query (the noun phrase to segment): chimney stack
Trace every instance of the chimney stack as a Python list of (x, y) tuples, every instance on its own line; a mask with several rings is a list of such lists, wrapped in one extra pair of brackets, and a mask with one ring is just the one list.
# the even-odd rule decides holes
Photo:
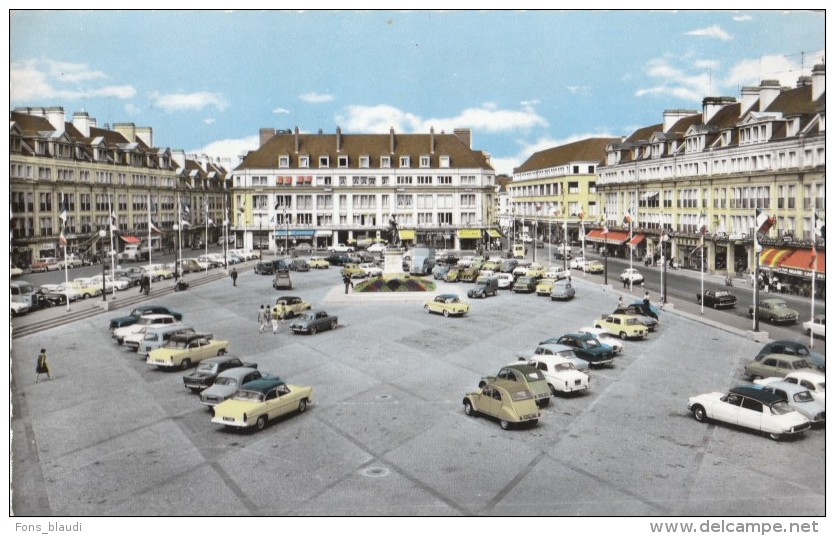
[(341, 128), (337, 126), (336, 131), (336, 153), (340, 153), (342, 149), (342, 135)]
[(136, 141), (136, 128), (134, 123), (113, 123), (113, 130), (125, 137), (130, 144)]
[(395, 137), (394, 128), (390, 126), (390, 154), (394, 154), (395, 152)]
[(181, 170), (185, 168), (185, 155), (184, 150), (180, 149), (173, 149), (171, 152), (171, 158), (177, 167), (177, 170)]
[(259, 147), (261, 147), (273, 137), (274, 137), (277, 131), (273, 128), (260, 128), (259, 131)]
[(741, 101), (740, 114), (741, 116), (751, 110), (759, 98), (759, 88), (755, 86), (746, 86), (741, 88)]
[(298, 126), (296, 126), (294, 132), (294, 142), (295, 154), (299, 153), (300, 144), (299, 135), (299, 130)]
[(735, 103), (736, 99), (732, 97), (707, 97), (703, 99), (703, 124), (707, 125), (717, 112), (727, 105)]
[(88, 113), (84, 111), (78, 111), (73, 114), (72, 123), (75, 128), (86, 138), (90, 138), (90, 127), (94, 125), (94, 120), (91, 124), (91, 119)]
[(470, 128), (455, 128), (453, 132), (455, 136), (459, 138), (467, 147), (468, 149), (472, 149), (471, 142), (472, 132)]
[(697, 110), (675, 109), (671, 109), (663, 111), (663, 132), (668, 132), (673, 127), (675, 123), (681, 119), (692, 115), (696, 115), (698, 112)]
[(825, 91), (825, 64), (818, 64), (813, 67), (812, 74), (812, 100), (815, 101), (819, 99)]
[(759, 87), (760, 91), (760, 102), (759, 111), (764, 112), (768, 107), (779, 95), (781, 91), (779, 80), (762, 80)]
[(434, 127), (430, 127), (430, 154), (434, 154), (435, 152), (435, 144), (434, 131)]
[(149, 147), (152, 148), (154, 147), (153, 142), (153, 131), (152, 127), (137, 127), (135, 130), (136, 137)]

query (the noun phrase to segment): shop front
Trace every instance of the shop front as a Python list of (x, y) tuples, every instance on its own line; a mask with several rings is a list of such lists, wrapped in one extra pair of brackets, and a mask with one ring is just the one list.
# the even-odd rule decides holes
[(483, 231), (480, 229), (458, 229), (457, 234), (459, 245), (458, 249), (465, 250), (477, 250), (483, 247), (482, 239), (483, 235)]
[(306, 244), (314, 248), (313, 242), (316, 235), (316, 231), (312, 229), (297, 229), (285, 230), (279, 229), (274, 232), (274, 239), (276, 247), (279, 251), (287, 252), (291, 251), (300, 244)]
[(627, 248), (626, 243), (629, 238), (629, 233), (625, 231), (609, 231), (605, 234), (603, 229), (592, 229), (585, 235), (585, 242), (594, 244), (597, 252), (602, 253), (605, 251), (611, 255), (616, 257), (627, 258)]
[(819, 250), (815, 252), (810, 248), (798, 248), (800, 249), (789, 250), (789, 254), (783, 257), (772, 273), (779, 274), (782, 287), (789, 293), (807, 297), (811, 296), (812, 290), (812, 280), (813, 274), (815, 279), (815, 297), (819, 299), (825, 299), (825, 250)]

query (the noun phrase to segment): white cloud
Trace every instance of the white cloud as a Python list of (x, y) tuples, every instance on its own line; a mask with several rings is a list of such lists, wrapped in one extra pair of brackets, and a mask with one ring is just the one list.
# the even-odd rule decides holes
[(204, 118), (202, 122), (207, 125), (209, 125), (215, 123), (215, 118)]
[(526, 100), (520, 101), (520, 105), (527, 108), (540, 104), (541, 101), (538, 99), (534, 99), (530, 100)]
[[(758, 85), (762, 79), (778, 79), (783, 86), (795, 87), (798, 78), (801, 74), (801, 65), (793, 59), (800, 59), (783, 55), (770, 55), (741, 61), (730, 68), (722, 83), (728, 87), (735, 87), (747, 85)], [(809, 53), (807, 58), (819, 58), (825, 55), (824, 50)], [(811, 62), (806, 62), (806, 70), (802, 74), (809, 75), (809, 66)]]
[(221, 94), (208, 92), (180, 93), (163, 94), (155, 91), (151, 96), (157, 106), (167, 111), (194, 110), (200, 110), (209, 106), (214, 106), (217, 110), (222, 111), (227, 108), (228, 103)]
[(733, 17), (733, 20), (737, 22), (744, 22), (754, 20), (752, 19), (754, 18), (749, 15), (738, 15)]
[(276, 108), (272, 110), (273, 115), (274, 114), (288, 114), (291, 112), (287, 109), (283, 108)]
[(259, 137), (257, 135), (239, 139), (226, 139), (214, 141), (199, 149), (186, 151), (187, 154), (204, 154), (216, 158), (228, 158), (231, 162), (233, 168), (240, 163), (240, 158), (246, 155), (247, 152), (258, 148), (259, 144)]
[[(83, 64), (74, 64), (49, 61), (27, 60), (10, 64), (10, 102), (18, 102), (55, 100), (76, 100), (97, 97), (114, 97), (120, 99), (130, 99), (136, 95), (136, 89), (129, 85), (109, 85), (97, 87), (83, 87), (78, 83), (106, 78), (105, 74), (88, 68)], [(72, 82), (72, 88), (61, 87)]]
[[(694, 59), (691, 54), (686, 54), (681, 58), (669, 57), (651, 59), (647, 62), (646, 73), (653, 81), (646, 87), (639, 88), (635, 93), (636, 97), (653, 96), (669, 96), (680, 99), (700, 102), (703, 97), (718, 90), (717, 85), (718, 75), (715, 71), (719, 65), (717, 61)], [(677, 61), (682, 66), (676, 65)]]
[(716, 38), (722, 40), (730, 40), (734, 38), (717, 25), (708, 27), (689, 31), (684, 33), (687, 35), (702, 37)]
[(313, 92), (309, 92), (299, 96), (300, 100), (309, 103), (320, 103), (329, 102), (333, 101), (335, 97), (330, 94), (321, 94)]

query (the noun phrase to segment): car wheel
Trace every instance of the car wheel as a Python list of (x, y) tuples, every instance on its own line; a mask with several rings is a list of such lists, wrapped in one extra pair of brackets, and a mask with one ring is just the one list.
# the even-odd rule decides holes
[(771, 323), (774, 324), (775, 322), (775, 318), (773, 316), (769, 316), (768, 320), (770, 324)]
[(266, 415), (262, 415), (257, 419), (256, 424), (256, 429), (260, 431), (264, 429), (266, 425), (267, 419)]
[(225, 351), (227, 350), (222, 348), (220, 349), (219, 349), (216, 355), (219, 356), (225, 355), (227, 352)]
[(713, 308), (717, 310), (719, 309), (719, 305), (718, 302), (716, 303), (714, 303)]
[(307, 399), (303, 399), (299, 401), (298, 409), (299, 413), (304, 413), (307, 407)]
[(191, 360), (189, 359), (184, 359), (181, 363), (181, 369), (186, 370), (184, 369), (188, 369), (191, 365)]
[(315, 335), (317, 332), (317, 327), (314, 326), (310, 328), (310, 333), (311, 335)]
[(759, 375), (752, 375), (751, 377), (752, 381), (757, 380), (761, 380), (763, 377)]
[(701, 298), (698, 298), (697, 296), (697, 304), (701, 305), (702, 303), (702, 302)]
[(331, 330), (335, 330), (337, 326), (337, 321), (335, 320), (333, 320), (330, 325)]
[(92, 296), (88, 293), (84, 293), (86, 294), (83, 294), (83, 298), (86, 299), (90, 298)]
[(558, 392), (556, 388), (551, 384), (549, 384), (549, 387), (552, 394), (552, 396), (557, 396)]
[(627, 340), (627, 336), (626, 332), (621, 331), (619, 334), (620, 339), (625, 340)]
[(540, 399), (536, 401), (537, 406), (541, 408), (542, 408), (546, 407), (550, 405), (550, 397), (545, 397), (547, 398)]
[(443, 314), (444, 316), (445, 317), (449, 317), (449, 310), (444, 310)]
[(707, 418), (705, 410), (702, 405), (698, 405), (693, 406), (692, 411), (694, 418), (699, 422), (706, 422)]
[(429, 314), (430, 313), (430, 309), (428, 305), (425, 305), (424, 308), (425, 313)]
[(508, 430), (510, 426), (510, 424), (508, 421), (504, 420), (500, 420), (500, 425), (503, 430)]
[(782, 437), (782, 435), (778, 433), (769, 433), (768, 436), (771, 439), (775, 441), (780, 441), (780, 440)]

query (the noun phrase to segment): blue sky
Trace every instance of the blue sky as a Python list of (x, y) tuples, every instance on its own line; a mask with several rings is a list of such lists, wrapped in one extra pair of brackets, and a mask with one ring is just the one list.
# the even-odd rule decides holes
[(665, 108), (700, 109), (703, 96), (739, 96), (739, 88), (772, 78), (791, 86), (825, 56), (825, 14), (809, 11), (194, 11), (11, 11), (10, 16), (10, 106), (63, 106), (69, 120), (75, 111), (86, 110), (100, 125), (124, 122), (153, 127), (156, 146), (231, 158), (257, 147), (259, 127), (298, 128), (304, 132), (334, 132), (338, 125), (344, 133), (408, 133), (473, 128), (473, 147), (489, 152), (498, 173), (510, 173), (534, 152), (587, 137), (630, 135), (636, 128), (660, 122)]

